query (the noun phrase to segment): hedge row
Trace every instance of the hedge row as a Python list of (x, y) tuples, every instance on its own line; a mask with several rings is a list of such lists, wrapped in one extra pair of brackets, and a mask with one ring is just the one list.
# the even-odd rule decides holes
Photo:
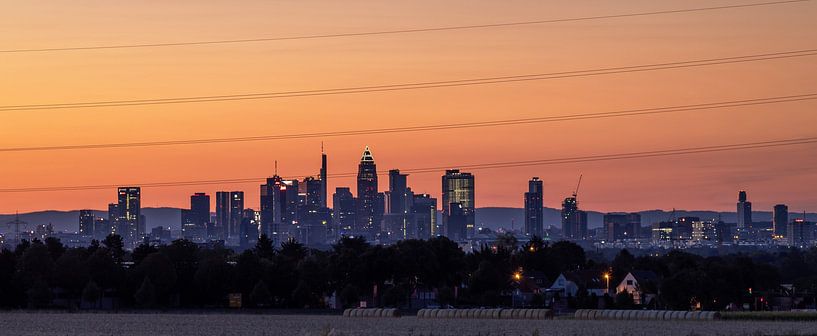
[(549, 319), (553, 317), (552, 311), (547, 309), (420, 309), (417, 314), (417, 318), (430, 319), (525, 319), (540, 320)]
[(696, 311), (672, 311), (650, 310), (603, 310), (581, 309), (575, 312), (574, 319), (585, 320), (711, 320), (720, 319), (720, 315), (718, 312)]
[(401, 316), (399, 310), (392, 308), (353, 308), (351, 309), (345, 309), (343, 313), (343, 317), (378, 318), (396, 318)]

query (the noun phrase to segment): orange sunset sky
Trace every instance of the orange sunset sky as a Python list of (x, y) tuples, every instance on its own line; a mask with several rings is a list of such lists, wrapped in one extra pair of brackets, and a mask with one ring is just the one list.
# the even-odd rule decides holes
[[(0, 106), (287, 91), (554, 72), (725, 57), (817, 48), (817, 1), (712, 11), (508, 27), (374, 36), (154, 48), (20, 53), (0, 53)], [(436, 89), (262, 100), (99, 108), (0, 112), (0, 148), (76, 144), (169, 140), (318, 132), (563, 115), (815, 93), (817, 89), (817, 56), (612, 75)], [(431, 167), (632, 152), (817, 136), (817, 101), (808, 101), (670, 114), (442, 131), (202, 145), (57, 151), (0, 152), (0, 189), (261, 177), (272, 175), (275, 159), (283, 176), (318, 174), (321, 140), (326, 144), (330, 174), (354, 172), (364, 146), (370, 145), (379, 169)], [(743, 0), (717, 1), (212, 1), (48, 1), (0, 1), (0, 49), (14, 49), (276, 37), (539, 20), (751, 3)], [(476, 170), (477, 206), (521, 206), (528, 178), (539, 175), (545, 182), (545, 206), (554, 207), (574, 189), (579, 173), (584, 174), (579, 206), (588, 210), (705, 209), (733, 211), (739, 189), (747, 189), (756, 210), (769, 211), (775, 203), (788, 203), (792, 211), (817, 211), (817, 144), (655, 158), (485, 170)], [(115, 199), (115, 189), (54, 192), (0, 193), (0, 213), (54, 209), (104, 208)], [(188, 207), (190, 193), (245, 190), (248, 207), (258, 207), (258, 183), (142, 189), (143, 206)], [(440, 172), (409, 175), (411, 189), (440, 197)], [(354, 186), (354, 178), (329, 179), (330, 194), (336, 186)], [(381, 176), (380, 190), (388, 188), (387, 177)]]

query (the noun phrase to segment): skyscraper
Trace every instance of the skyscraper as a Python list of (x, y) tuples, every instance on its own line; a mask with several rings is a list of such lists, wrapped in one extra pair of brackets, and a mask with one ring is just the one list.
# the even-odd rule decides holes
[(737, 229), (751, 229), (752, 225), (752, 203), (747, 201), (747, 195), (746, 191), (741, 190), (739, 193), (739, 200), (737, 204)]
[(300, 185), (301, 191), (299, 194), (298, 225), (298, 230), (296, 238), (299, 242), (311, 247), (317, 247), (326, 243), (331, 231), (331, 210), (322, 205), (326, 203), (323, 199), (323, 181), (310, 176), (305, 178)]
[(417, 233), (415, 227), (411, 224), (412, 206), (414, 198), (413, 193), (407, 185), (407, 174), (403, 174), (398, 170), (394, 169), (389, 171), (389, 190), (386, 195), (386, 213), (383, 221), (385, 230), (387, 231), (391, 240), (397, 240), (415, 238)]
[(243, 216), (244, 208), (244, 193), (240, 191), (227, 192), (225, 191), (216, 192), (216, 227), (220, 235), (220, 239), (225, 239), (229, 238), (233, 239), (239, 237), (240, 233), (240, 227)]
[(221, 239), (226, 239), (229, 234), (230, 210), (230, 193), (223, 191), (217, 191), (215, 196), (216, 200), (215, 206), (216, 208), (215, 226), (219, 232)]
[(788, 228), (788, 209), (787, 205), (783, 204), (779, 204), (774, 206), (773, 217), (773, 232), (775, 236), (787, 236), (786, 232)]
[(333, 197), (333, 228), (331, 234), (333, 238), (351, 234), (356, 224), (356, 212), (357, 208), (356, 204), (356, 200), (349, 187), (337, 187)]
[(537, 177), (533, 177), (529, 182), (529, 190), (524, 195), (525, 217), (525, 234), (529, 236), (534, 236), (543, 237), (544, 229), (543, 206), (543, 182)]
[(141, 191), (140, 187), (118, 187), (118, 203), (116, 208), (117, 214), (116, 219), (119, 232), (126, 244), (132, 247), (136, 245), (145, 234), (144, 222), (142, 224), (141, 205)]
[(586, 212), (579, 210), (576, 196), (565, 198), (562, 207), (561, 215), (562, 221), (562, 234), (565, 239), (579, 240), (583, 240), (587, 238), (587, 216)]
[(412, 219), (414, 223), (415, 238), (420, 239), (428, 239), (437, 236), (438, 232), (437, 223), (437, 199), (428, 194), (413, 194), (412, 211)]
[(215, 238), (208, 234), (208, 227), (211, 227), (210, 222), (210, 196), (204, 193), (194, 193), (190, 198), (190, 210), (182, 210), (182, 236), (186, 239), (195, 242), (203, 242), (210, 238)]
[(96, 219), (96, 217), (93, 210), (80, 210), (79, 215), (79, 228), (78, 232), (80, 236), (85, 237), (92, 237), (94, 234), (94, 226)]
[(279, 175), (275, 175), (267, 179), (266, 184), (261, 185), (260, 201), (261, 209), (260, 213), (261, 221), (261, 234), (267, 235), (276, 245), (285, 240), (285, 236), (288, 236), (293, 226), (297, 226), (297, 210), (299, 198), (298, 195), (298, 180), (283, 180)]
[(372, 239), (379, 233), (383, 214), (383, 207), (381, 203), (383, 198), (378, 192), (378, 179), (376, 165), (368, 145), (364, 151), (359, 164), (357, 179), (357, 200), (356, 223), (355, 231)]
[(252, 209), (245, 209), (242, 214), (239, 229), (239, 245), (242, 250), (250, 248), (256, 244), (259, 237), (258, 213)]
[(467, 238), (473, 236), (475, 224), (475, 182), (474, 177), (471, 173), (461, 172), (457, 169), (448, 170), (442, 177), (442, 205), (443, 225), (446, 235), (453, 240), (462, 240)]
[(321, 168), (319, 173), (320, 185), (320, 190), (321, 207), (327, 208), (328, 197), (327, 188), (328, 181), (327, 170), (327, 155), (323, 149), (323, 145), (322, 143)]

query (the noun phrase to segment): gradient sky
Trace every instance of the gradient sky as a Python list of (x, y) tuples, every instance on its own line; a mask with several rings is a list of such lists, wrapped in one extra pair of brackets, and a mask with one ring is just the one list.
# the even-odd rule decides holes
[[(817, 48), (817, 1), (794, 4), (678, 14), (500, 28), (364, 37), (178, 47), (41, 53), (0, 54), (0, 105), (9, 105), (267, 92), (566, 71)], [(811, 93), (817, 88), (817, 56), (746, 63), (604, 76), (426, 90), (267, 100), (88, 109), (0, 112), (0, 147), (144, 141), (330, 131), (561, 115)], [(743, 1), (395, 1), (189, 1), (104, 1), (0, 1), (0, 49), (232, 39), (367, 31), (549, 19), (747, 3)], [(354, 172), (364, 145), (371, 146), (379, 169), (454, 166), (461, 164), (555, 158), (817, 136), (817, 101), (661, 115), (448, 131), (326, 138), (330, 173)], [(522, 194), (531, 175), (544, 179), (546, 206), (555, 207), (572, 192), (579, 174), (584, 173), (579, 206), (594, 210), (695, 209), (734, 210), (738, 189), (746, 189), (757, 210), (770, 210), (775, 203), (789, 203), (791, 211), (817, 210), (817, 145), (631, 160), (476, 171), (477, 206), (522, 206)], [(272, 176), (275, 159), (281, 175), (318, 174), (321, 138), (265, 142), (72, 151), (0, 153), (0, 188), (112, 184)], [(0, 193), (0, 213), (49, 209), (103, 208), (115, 199), (115, 189), (40, 193)], [(258, 183), (143, 189), (143, 206), (189, 207), (189, 195), (196, 191), (245, 190), (250, 208), (258, 206)], [(411, 188), (440, 197), (440, 173), (409, 175)], [(354, 186), (354, 179), (331, 179), (329, 186)]]

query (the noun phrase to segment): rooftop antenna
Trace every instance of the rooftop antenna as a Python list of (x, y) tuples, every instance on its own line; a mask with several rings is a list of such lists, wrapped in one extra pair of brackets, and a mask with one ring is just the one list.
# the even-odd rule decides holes
[(278, 164), (276, 159), (274, 162), (274, 173), (277, 177), (278, 173)]
[(322, 140), (321, 143), (321, 153), (324, 153), (325, 154), (324, 146), (324, 142)]

